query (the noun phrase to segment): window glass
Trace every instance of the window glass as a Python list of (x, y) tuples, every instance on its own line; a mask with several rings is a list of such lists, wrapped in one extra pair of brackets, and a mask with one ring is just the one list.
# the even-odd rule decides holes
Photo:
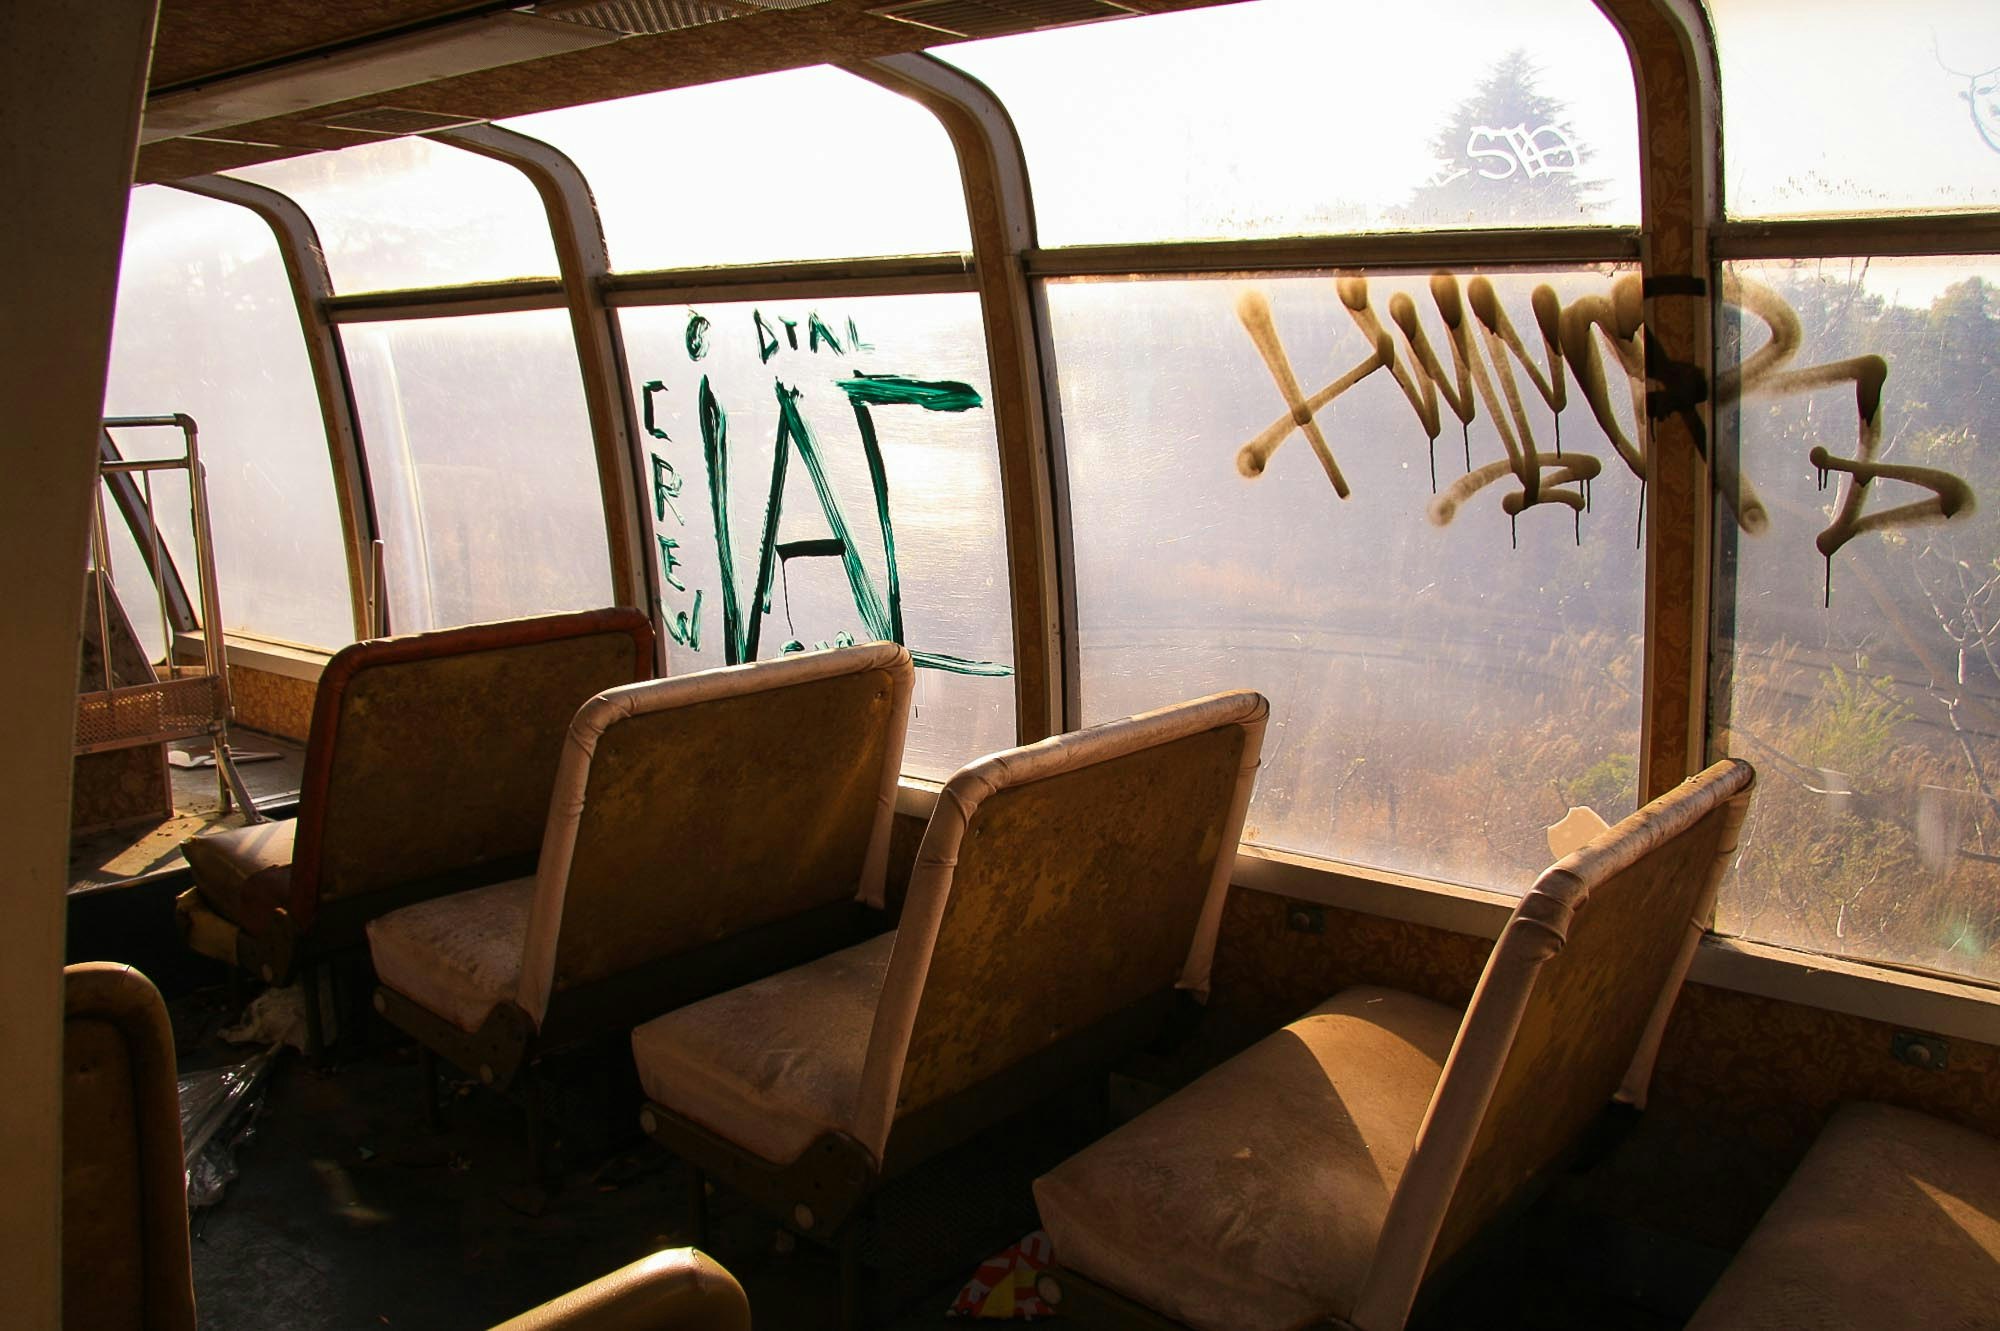
[(1729, 265), (1718, 393), (1725, 462), (1735, 440), (1740, 464), (1724, 473), (1726, 503), (1720, 507), (1713, 746), (1755, 763), (1760, 776), (1740, 859), (1718, 906), (1722, 931), (1789, 946), (2000, 980), (2000, 601), (2000, 258), (1965, 259), (1796, 261)]
[[(1245, 839), (1255, 844), (1516, 893), (1549, 861), (1544, 829), (1581, 804), (1612, 821), (1634, 808), (1642, 655), (1641, 440), (1633, 420), (1637, 342), (1617, 337), (1619, 308), (1637, 317), (1637, 275), (1593, 268), (1544, 274), (1322, 277), (1052, 282), (1047, 291), (1060, 383), (1074, 523), (1083, 712), (1090, 723), (1221, 689), (1256, 688), (1273, 710)], [(1468, 311), (1454, 344), (1434, 290), (1514, 332), (1533, 371)], [(1577, 326), (1576, 354), (1552, 368), (1536, 311)], [(1295, 397), (1324, 439), (1327, 464), (1296, 426)], [(1424, 340), (1415, 353), (1397, 321), (1406, 316)], [(1539, 501), (1511, 516), (1532, 483)]]
[(664, 628), (673, 673), (877, 638), (904, 641), (919, 665), (904, 770), (941, 779), (967, 760), (1014, 743), (1011, 621), (996, 444), (978, 300), (967, 293), (622, 310), (621, 314), (646, 438)]
[(568, 316), (562, 311), (527, 312), (347, 325), (343, 331), (385, 549), (393, 627), (403, 632), (607, 605), (611, 602), (610, 564), (594, 451)]
[(986, 82), (1004, 100), (1020, 131), (1033, 181), (1040, 239), (1044, 245), (1263, 237), (1436, 227), (1635, 224), (1638, 217), (1636, 114), (1629, 60), (1619, 37), (1588, 0), (1446, 0), (1424, 5), (1350, 6), (1315, 0), (1260, 1), (950, 46), (938, 54)]
[[(231, 630), (332, 649), (353, 640), (347, 570), (326, 439), (292, 290), (270, 228), (248, 210), (161, 187), (143, 187), (132, 193), (105, 402), (107, 416), (188, 414), (196, 421), (211, 513), (223, 623)], [(198, 612), (198, 595), (184, 480), (164, 472), (154, 479), (164, 537)], [(183, 446), (177, 429), (115, 431), (114, 441), (129, 458), (179, 456)], [(140, 569), (137, 583), (121, 577), (119, 591), (128, 602), (153, 598)], [(124, 525), (114, 508), (107, 515), (115, 535)], [(146, 612), (129, 605), (136, 621)]]
[(553, 144), (575, 160), (591, 184), (614, 269), (635, 270), (970, 250), (969, 232), (956, 157), (941, 124), (918, 104), (837, 69), (817, 67), (667, 91), (505, 121), (505, 126)]
[(483, 281), (557, 276), (558, 267), (543, 205), (529, 180), (516, 169), (482, 156), (422, 138), (410, 136), (245, 168), (229, 173), (290, 195), (307, 211), (319, 233), (335, 290), (345, 293), (463, 284)]
[(1774, 216), (2000, 206), (2000, 7), (1987, 0), (1909, 0), (1889, 6), (1857, 0), (1817, 0), (1809, 7), (1790, 0), (1710, 0), (1720, 61), (1727, 211), (1734, 216)]

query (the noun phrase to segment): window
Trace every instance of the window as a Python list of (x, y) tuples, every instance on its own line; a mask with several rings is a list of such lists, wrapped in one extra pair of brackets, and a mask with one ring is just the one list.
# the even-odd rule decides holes
[(1251, 238), (1437, 227), (1634, 224), (1638, 215), (1636, 116), (1628, 56), (1616, 32), (1586, 0), (1450, 0), (1420, 7), (1335, 5), (1319, 0), (1264, 0), (952, 46), (937, 53), (987, 83), (1004, 100), (1020, 131), (1033, 180), (1040, 238), (1045, 245)]
[(1762, 217), (2000, 207), (2000, 9), (1986, 0), (1903, 0), (1891, 6), (1857, 0), (1822, 0), (1807, 7), (1774, 0), (1709, 0), (1716, 27), (1726, 125), (1726, 199), (1731, 216)]
[(386, 555), (392, 625), (398, 633), (604, 605), (611, 602), (609, 553), (592, 441), (567, 313), (561, 310), (350, 324), (342, 328)]
[(1806, 949), (2000, 979), (2000, 539), (2000, 472), (2000, 258), (1858, 259), (1729, 263), (1725, 267), (1724, 405), (1742, 481), (1720, 509), (1715, 745), (1757, 765), (1761, 780), (1739, 862), (1719, 906), (1723, 931)]
[[(132, 192), (105, 406), (107, 416), (188, 414), (196, 421), (214, 532), (220, 600), (226, 628), (329, 649), (353, 640), (353, 624), (346, 563), (325, 435), (293, 296), (271, 230), (248, 210), (159, 187)], [(156, 476), (163, 536), (192, 597), (197, 587), (184, 484), (176, 474)], [(117, 562), (120, 591), (137, 625), (158, 620), (142, 565)], [(119, 431), (114, 440), (128, 458), (179, 454), (177, 430)], [(119, 548), (121, 522), (113, 508), (106, 512)]]
[[(1247, 842), (1487, 888), (1519, 891), (1548, 860), (1544, 828), (1580, 803), (1613, 820), (1633, 808), (1638, 741), (1643, 559), (1635, 545), (1642, 501), (1628, 377), (1610, 340), (1597, 341), (1613, 444), (1578, 385), (1580, 364), (1554, 370), (1567, 407), (1554, 414), (1532, 384), (1549, 366), (1539, 338), (1525, 365), (1477, 336), (1466, 344), (1481, 366), (1467, 394), (1428, 282), (1394, 274), (1358, 278), (1275, 276), (1220, 280), (1060, 282), (1049, 286), (1075, 529), (1082, 707), (1092, 722), (1229, 687), (1255, 687), (1272, 699), (1272, 717)], [(1532, 330), (1539, 301), (1587, 311), (1636, 276), (1607, 269), (1440, 279), (1479, 309), (1489, 292), (1515, 328)], [(1371, 368), (1375, 326), (1388, 329), (1407, 298), (1442, 373), (1426, 378), (1402, 333), (1389, 334), (1418, 406), (1386, 369)], [(1314, 405), (1331, 469), (1301, 435), (1273, 370), (1281, 356), (1310, 394), (1336, 381), (1353, 386)], [(1532, 481), (1542, 501), (1509, 517)], [(1453, 397), (1473, 414), (1463, 427)]]
[(922, 107), (837, 69), (819, 67), (647, 95), (510, 120), (505, 127), (549, 142), (569, 155), (591, 181), (613, 267), (624, 271), (967, 250), (970, 242), (956, 159), (942, 126)]
[(653, 534), (671, 666), (675, 673), (874, 638), (898, 638), (911, 649), (919, 671), (904, 766), (912, 774), (942, 779), (970, 758), (1014, 743), (1011, 630), (996, 448), (978, 300), (969, 293), (632, 308), (621, 316), (648, 437)]
[(507, 165), (426, 139), (411, 136), (236, 170), (231, 174), (292, 196), (314, 220), (335, 290), (344, 293), (449, 285), (537, 276), (554, 277), (558, 269), (542, 203), (525, 176)]

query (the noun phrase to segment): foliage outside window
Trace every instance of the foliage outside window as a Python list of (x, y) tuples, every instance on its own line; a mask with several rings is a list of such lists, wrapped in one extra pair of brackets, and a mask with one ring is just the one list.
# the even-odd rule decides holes
[(2000, 207), (2000, 7), (1987, 0), (1904, 0), (1888, 6), (1863, 0), (1817, 0), (1809, 7), (1778, 0), (1707, 0), (1715, 25), (1727, 127), (1725, 199), (1731, 216), (1766, 217)]
[(1729, 264), (1725, 270), (1726, 332), (1720, 364), (1726, 465), (1719, 565), (1714, 744), (1757, 765), (1761, 780), (1739, 860), (1718, 907), (1722, 931), (1813, 950), (2000, 980), (2000, 513), (2000, 264), (1987, 257), (1906, 261), (1853, 259)]
[(392, 625), (406, 632), (610, 604), (609, 550), (588, 418), (566, 311), (529, 312), (346, 325), (342, 330), (386, 554)]
[(1637, 122), (1629, 58), (1616, 32), (1588, 0), (1451, 0), (1424, 6), (1355, 7), (1314, 0), (1260, 1), (951, 46), (938, 53), (992, 87), (1019, 127), (1034, 185), (1039, 236), (1044, 245), (1248, 238), (1450, 227), (1633, 224), (1638, 220)]
[[(1642, 645), (1642, 448), (1625, 360), (1633, 341), (1590, 330), (1602, 413), (1582, 389), (1588, 364), (1542, 344), (1532, 310), (1552, 304), (1614, 324), (1617, 299), (1635, 309), (1637, 275), (1615, 269), (1535, 273), (1062, 282), (1049, 286), (1074, 511), (1083, 704), (1089, 723), (1225, 688), (1257, 687), (1274, 705), (1246, 841), (1500, 891), (1521, 891), (1548, 859), (1544, 828), (1581, 803), (1614, 820), (1634, 807)], [(1524, 357), (1483, 333), (1478, 310), (1526, 336)], [(1453, 343), (1439, 299), (1464, 303), (1467, 339)], [(1293, 402), (1305, 402), (1326, 455), (1297, 427)], [(1406, 313), (1428, 349), (1414, 347), (1397, 322)], [(1387, 340), (1395, 370), (1373, 355)]]

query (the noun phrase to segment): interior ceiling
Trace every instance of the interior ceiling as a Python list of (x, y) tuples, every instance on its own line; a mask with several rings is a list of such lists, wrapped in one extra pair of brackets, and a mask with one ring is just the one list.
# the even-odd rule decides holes
[[(847, 61), (923, 49), (951, 40), (940, 33), (873, 14), (890, 0), (755, 0), (733, 5), (724, 0), (715, 10), (748, 10), (749, 4), (798, 6), (742, 12), (741, 16), (618, 41), (318, 106), (311, 110), (202, 131), (213, 137), (164, 139), (141, 147), (135, 179), (151, 183), (372, 141), (385, 135), (329, 128), (325, 122), (382, 106), (488, 120), (819, 63)], [(309, 68), (330, 54), (368, 51), (370, 44), (525, 7), (522, 0), (343, 0), (338, 5), (267, 0), (161, 0), (150, 86), (153, 95), (185, 92), (219, 81)], [(986, 8), (1020, 16), (1016, 31), (1030, 30), (1066, 7), (1051, 0), (986, 0)], [(1145, 14), (1195, 8), (1233, 0), (1115, 0), (1125, 8)], [(580, 0), (544, 0), (541, 12), (575, 7)]]

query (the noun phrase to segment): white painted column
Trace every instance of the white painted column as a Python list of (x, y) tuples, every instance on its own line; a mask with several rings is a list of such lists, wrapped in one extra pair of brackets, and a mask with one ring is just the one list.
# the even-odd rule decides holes
[(61, 1111), (61, 992), (70, 783), (87, 521), (124, 224), (157, 0), (38, 0), (0, 5), (0, 177), (9, 187), (0, 215), (0, 250), (6, 274), (0, 305), (0, 616), (5, 751), (0, 763), (0, 1068), (0, 1283), (8, 1326), (52, 1330), (60, 1325)]

